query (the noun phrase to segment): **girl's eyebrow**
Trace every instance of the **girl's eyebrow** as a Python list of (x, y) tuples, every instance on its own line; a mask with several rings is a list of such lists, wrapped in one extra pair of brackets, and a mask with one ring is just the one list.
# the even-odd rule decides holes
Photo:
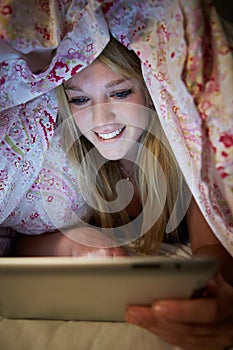
[(105, 88), (109, 88), (114, 87), (121, 84), (127, 80), (129, 79), (125, 79), (124, 78), (120, 79), (111, 81), (105, 85)]
[(75, 86), (69, 85), (71, 86), (67, 85), (68, 86), (64, 85), (64, 89), (66, 90), (70, 90), (79, 92), (83, 92), (81, 88), (79, 86)]
[[(121, 78), (123, 79), (119, 79), (111, 81), (105, 85), (105, 88), (109, 88), (117, 86), (123, 83), (129, 79), (127, 79)], [(67, 84), (68, 85), (64, 85), (65, 90), (72, 90), (78, 92), (83, 92), (83, 91), (79, 86), (75, 85), (71, 85)]]

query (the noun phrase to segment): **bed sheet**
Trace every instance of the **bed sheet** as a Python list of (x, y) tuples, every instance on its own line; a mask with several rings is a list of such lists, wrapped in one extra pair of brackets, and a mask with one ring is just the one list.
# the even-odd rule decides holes
[(0, 318), (0, 350), (61, 350), (65, 349), (74, 350), (133, 350), (149, 350), (153, 349), (160, 350), (178, 350), (181, 349), (168, 344), (155, 335), (145, 330), (130, 324), (118, 322), (99, 322), (59, 321), (37, 320), (13, 320)]

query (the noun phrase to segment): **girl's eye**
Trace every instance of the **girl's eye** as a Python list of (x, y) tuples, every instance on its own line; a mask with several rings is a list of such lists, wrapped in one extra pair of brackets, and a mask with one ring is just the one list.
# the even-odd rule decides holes
[(69, 103), (74, 104), (80, 106), (86, 104), (90, 99), (87, 97), (81, 97), (83, 96), (79, 97), (71, 98), (69, 101)]
[(133, 92), (132, 89), (127, 89), (129, 90), (125, 90), (114, 93), (109, 96), (117, 99), (123, 99), (130, 95)]

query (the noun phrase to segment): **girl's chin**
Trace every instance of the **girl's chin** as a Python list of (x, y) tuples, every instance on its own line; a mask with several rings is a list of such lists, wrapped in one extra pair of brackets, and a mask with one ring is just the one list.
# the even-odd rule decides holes
[(128, 151), (128, 149), (126, 150), (114, 150), (114, 148), (110, 146), (108, 147), (97, 147), (98, 152), (106, 159), (116, 161), (114, 160), (119, 160), (125, 157)]
[[(114, 161), (123, 159), (127, 158), (128, 159), (135, 160), (138, 149), (138, 144), (134, 142), (131, 141), (124, 144), (122, 141), (121, 145), (117, 144), (115, 148), (113, 144), (110, 145), (104, 144), (96, 146), (96, 147), (101, 155), (106, 159)], [(136, 148), (131, 146), (137, 146)]]
[(124, 159), (126, 154), (126, 153), (117, 154), (102, 152), (99, 150), (100, 153), (104, 158), (108, 160), (115, 161), (122, 159)]

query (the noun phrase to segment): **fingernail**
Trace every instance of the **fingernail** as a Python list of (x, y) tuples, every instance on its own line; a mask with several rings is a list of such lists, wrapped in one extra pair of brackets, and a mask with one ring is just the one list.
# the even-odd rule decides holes
[(167, 308), (166, 305), (159, 303), (158, 303), (154, 305), (153, 304), (152, 308), (154, 312), (161, 314), (165, 314), (167, 312)]
[(125, 321), (131, 323), (136, 324), (140, 324), (142, 320), (141, 315), (139, 312), (135, 311), (127, 311), (125, 315)]

